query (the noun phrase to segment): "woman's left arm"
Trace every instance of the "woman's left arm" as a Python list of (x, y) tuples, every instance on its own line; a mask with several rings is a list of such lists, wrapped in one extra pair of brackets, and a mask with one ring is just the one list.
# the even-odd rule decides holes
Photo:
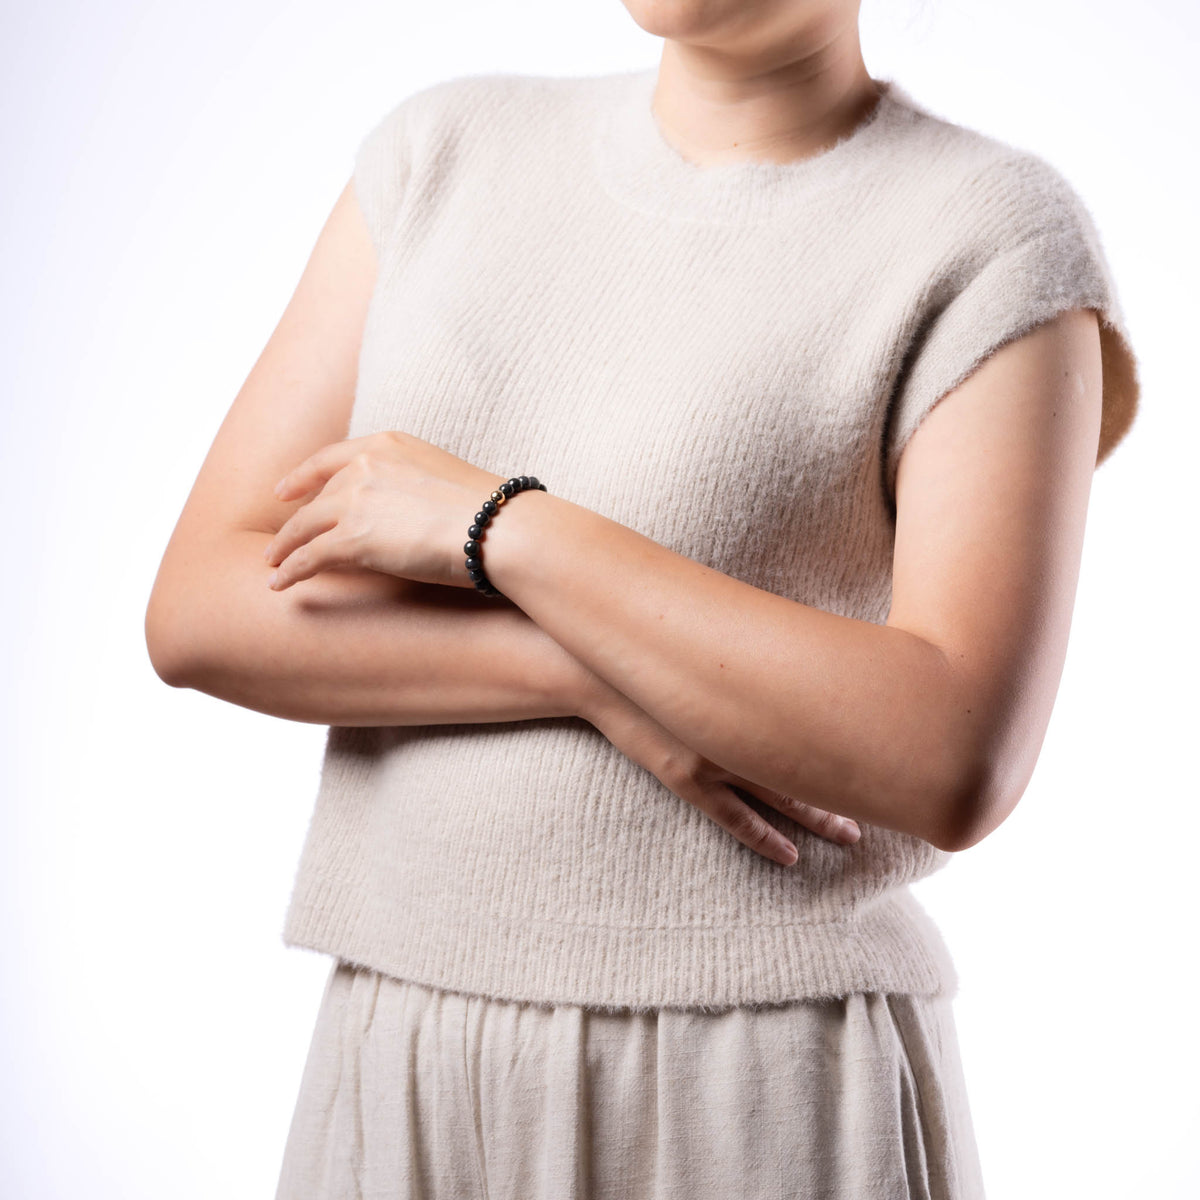
[(1102, 365), (1096, 316), (1074, 309), (1001, 348), (934, 408), (905, 448), (898, 477), (892, 606), (885, 626), (836, 615), (769, 593), (673, 552), (622, 524), (547, 492), (521, 493), (486, 529), (484, 562), (490, 581), (567, 650), (694, 750), (749, 779), (853, 819), (915, 834), (946, 850), (965, 849), (999, 826), (1027, 786), (1043, 740), (1064, 663), (1099, 435)]
[[(1101, 354), (1096, 314), (1082, 308), (1063, 313), (997, 350), (932, 408), (909, 439), (898, 460), (892, 602), (886, 625), (837, 615), (770, 593), (668, 549), (621, 523), (548, 492), (523, 491), (487, 525), (482, 557), (490, 583), (578, 661), (698, 754), (746, 780), (858, 821), (917, 835), (944, 850), (966, 849), (1001, 824), (1023, 794), (1040, 750), (1063, 667), (1100, 432)], [(353, 563), (415, 580), (470, 587), (463, 564), (462, 515), (498, 484), (496, 476), (409, 434), (331, 443), (281, 480), (280, 499), (321, 491), (287, 520), (265, 551), (280, 589), (333, 564)], [(579, 699), (579, 714), (604, 729), (603, 688)]]

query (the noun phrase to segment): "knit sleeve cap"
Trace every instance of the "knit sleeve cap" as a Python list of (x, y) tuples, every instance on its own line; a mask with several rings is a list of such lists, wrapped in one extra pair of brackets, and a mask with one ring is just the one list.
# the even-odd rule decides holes
[(885, 437), (885, 468), (888, 496), (893, 498), (900, 455), (927, 413), (996, 350), (1065, 311), (1080, 307), (1094, 310), (1098, 316), (1102, 365), (1102, 414), (1096, 466), (1107, 459), (1128, 432), (1139, 406), (1138, 369), (1111, 273), (1095, 223), (1079, 195), (1059, 171), (1038, 155), (1023, 151), (1007, 157), (973, 180), (964, 208), (970, 232), (929, 279), (927, 294), (893, 394)]
[(359, 143), (354, 157), (353, 180), (355, 194), (367, 226), (377, 257), (382, 258), (396, 224), (405, 187), (410, 169), (410, 154), (407, 136), (408, 115), (414, 99), (410, 96), (391, 107), (369, 130)]

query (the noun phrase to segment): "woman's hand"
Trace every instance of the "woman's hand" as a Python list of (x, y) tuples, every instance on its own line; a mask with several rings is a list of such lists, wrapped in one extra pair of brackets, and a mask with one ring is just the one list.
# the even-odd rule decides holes
[[(274, 489), (280, 501), (312, 496), (291, 515), (264, 550), (266, 562), (278, 566), (270, 585), (278, 591), (331, 567), (364, 568), (419, 582), (473, 588), (464, 567), (466, 530), (480, 504), (505, 479), (473, 465), (428, 442), (401, 431), (386, 431), (325, 445), (287, 474)], [(589, 672), (589, 686), (581, 690), (580, 713), (625, 755), (649, 770), (675, 794), (694, 805), (750, 849), (787, 866), (796, 861), (797, 848), (733, 792), (735, 787), (770, 805), (818, 835), (847, 844), (858, 839), (857, 823), (780, 794), (725, 770), (686, 746), (614, 688)]]
[(400, 431), (385, 431), (325, 445), (294, 468), (279, 483), (274, 492), (281, 501), (313, 495), (288, 518), (264, 551), (265, 560), (278, 568), (268, 583), (278, 591), (331, 567), (365, 568), (415, 581), (461, 587), (474, 587), (464, 567), (467, 530), (480, 506), (506, 477), (485, 471), (426, 441)]
[(794, 845), (733, 791), (735, 787), (768, 804), (816, 834), (844, 845), (856, 842), (862, 834), (856, 822), (786, 796), (732, 774), (686, 746), (621, 693), (594, 675), (582, 697), (576, 701), (580, 716), (589, 721), (622, 753), (649, 770), (678, 797), (694, 805), (746, 846), (770, 860), (789, 866), (797, 860), (798, 851)]

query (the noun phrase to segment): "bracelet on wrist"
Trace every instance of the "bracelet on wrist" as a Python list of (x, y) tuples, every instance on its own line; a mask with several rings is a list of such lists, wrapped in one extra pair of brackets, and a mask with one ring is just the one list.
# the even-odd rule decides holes
[(481, 505), (481, 510), (475, 514), (474, 522), (468, 528), (468, 540), (464, 546), (467, 573), (480, 593), (488, 597), (503, 598), (502, 594), (491, 585), (484, 571), (480, 541), (484, 536), (486, 527), (506, 501), (523, 490), (548, 490), (535, 476), (521, 475), (501, 483)]

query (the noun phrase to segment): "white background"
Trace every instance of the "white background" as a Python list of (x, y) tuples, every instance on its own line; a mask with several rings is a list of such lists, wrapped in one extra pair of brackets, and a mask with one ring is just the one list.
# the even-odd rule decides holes
[[(0, 1000), (0, 1193), (9, 1198), (269, 1198), (329, 960), (281, 946), (281, 923), (318, 778), (325, 727), (276, 720), (157, 680), (144, 647), (144, 609), (163, 548), (218, 425), (282, 312), (364, 134), (395, 101), (429, 82), (482, 70), (581, 75), (657, 64), (661, 42), (640, 31), (618, 1), (422, 4), (396, 2), (47, 0), (0, 11), (3, 105), (3, 557), (6, 563), (0, 934), (6, 951)], [(956, 1014), (990, 1200), (1200, 1195), (1200, 1170), (1184, 1139), (1196, 1133), (1196, 771), (1187, 746), (1197, 725), (1195, 612), (1196, 294), (1196, 7), (1181, 0), (974, 3), (940, 0), (866, 0), (861, 22), (866, 65), (938, 113), (1044, 155), (1072, 181), (1097, 220), (1141, 366), (1143, 406), (1131, 436), (1097, 472), (1067, 667), (1037, 773), (1015, 813), (996, 833), (915, 889), (946, 935), (962, 976)]]

